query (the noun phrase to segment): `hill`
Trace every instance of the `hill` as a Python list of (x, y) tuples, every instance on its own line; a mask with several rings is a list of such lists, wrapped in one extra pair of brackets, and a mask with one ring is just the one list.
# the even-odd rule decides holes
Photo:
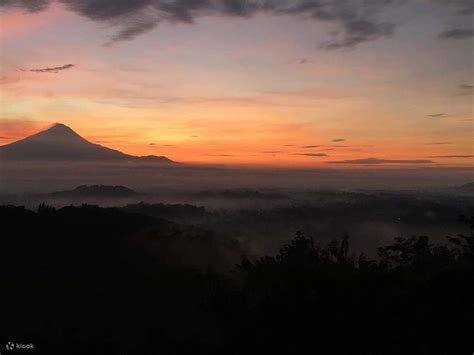
[(138, 193), (124, 186), (93, 185), (81, 185), (72, 190), (61, 191), (53, 192), (51, 195), (55, 197), (121, 197), (119, 198), (127, 197), (131, 197), (138, 196)]

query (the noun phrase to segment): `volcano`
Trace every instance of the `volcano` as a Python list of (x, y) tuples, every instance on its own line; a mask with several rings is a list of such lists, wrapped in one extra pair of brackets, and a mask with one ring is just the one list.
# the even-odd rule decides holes
[(56, 161), (79, 162), (134, 162), (175, 164), (175, 162), (164, 156), (137, 156), (129, 155), (113, 149), (108, 148), (98, 144), (91, 143), (82, 137), (69, 127), (60, 123), (56, 123), (50, 128), (15, 142), (0, 147), (0, 160), (7, 161)]

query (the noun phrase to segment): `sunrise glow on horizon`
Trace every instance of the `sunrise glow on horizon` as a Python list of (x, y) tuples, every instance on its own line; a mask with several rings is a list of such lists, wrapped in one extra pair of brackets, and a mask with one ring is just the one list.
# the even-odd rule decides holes
[[(41, 1), (45, 7), (28, 8), (18, 5), (0, 6), (0, 101), (0, 145), (7, 144), (47, 128), (56, 122), (64, 123), (88, 140), (133, 155), (163, 155), (180, 162), (308, 167), (473, 166), (473, 53), (472, 14), (463, 14), (460, 8), (432, 0), (420, 1), (367, 10), (366, 16), (380, 27), (359, 31), (357, 26), (338, 18), (331, 20), (290, 9), (277, 7), (258, 11), (251, 7), (242, 14), (217, 7), (197, 8), (190, 12), (190, 20), (165, 20), (162, 8), (155, 14), (145, 9), (124, 9), (120, 16), (104, 15), (101, 9), (82, 7), (69, 1)], [(336, 13), (351, 9), (329, 8)]]

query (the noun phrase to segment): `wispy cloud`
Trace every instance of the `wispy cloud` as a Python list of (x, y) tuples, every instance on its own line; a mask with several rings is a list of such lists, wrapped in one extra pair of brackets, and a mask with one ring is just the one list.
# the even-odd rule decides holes
[(470, 38), (474, 36), (474, 29), (470, 28), (469, 29), (465, 28), (454, 28), (456, 29), (451, 29), (440, 33), (439, 37), (442, 39), (447, 40), (457, 40), (466, 39)]
[(324, 153), (295, 153), (294, 155), (306, 156), (311, 157), (327, 157), (328, 155)]
[(342, 142), (346, 140), (344, 139), (341, 138), (337, 139), (333, 139), (332, 142)]
[(468, 84), (463, 83), (463, 84), (458, 85), (458, 94), (461, 96), (470, 96), (474, 95), (474, 85)]
[(22, 138), (26, 136), (36, 132), (42, 124), (42, 123), (26, 118), (19, 117), (17, 118), (0, 118), (0, 133), (3, 137), (14, 138), (12, 139)]
[(470, 0), (432, 0), (433, 2), (443, 6), (447, 8), (451, 8), (455, 10), (455, 15), (462, 16), (468, 16), (474, 14), (474, 3)]
[(34, 69), (20, 69), (20, 71), (24, 71), (42, 73), (51, 73), (49, 72), (57, 73), (60, 71), (66, 70), (75, 67), (75, 64), (65, 64), (65, 65), (54, 67), (50, 67)]
[(437, 113), (433, 114), (429, 114), (426, 116), (435, 118), (437, 117), (441, 117), (445, 116), (445, 113)]
[(429, 158), (474, 158), (474, 155), (438, 155), (436, 156), (429, 156)]
[(395, 159), (389, 159), (369, 158), (365, 158), (363, 159), (345, 160), (333, 161), (329, 161), (326, 163), (335, 164), (360, 164), (364, 165), (367, 164), (371, 165), (382, 164), (419, 164), (434, 163), (430, 160), (425, 160)]
[(451, 142), (432, 142), (428, 143), (425, 143), (425, 145), (445, 145), (454, 144)]
[(205, 156), (221, 157), (233, 157), (236, 155), (230, 154), (205, 154)]
[(474, 85), (464, 84), (460, 84), (459, 87), (464, 90), (472, 90), (474, 89)]
[(302, 146), (300, 147), (306, 149), (313, 148), (317, 148), (322, 146), (319, 145), (304, 145), (306, 146)]

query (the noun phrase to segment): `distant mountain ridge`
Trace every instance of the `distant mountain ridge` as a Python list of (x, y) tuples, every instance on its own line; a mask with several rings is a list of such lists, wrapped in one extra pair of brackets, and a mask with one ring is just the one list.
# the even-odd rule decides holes
[(57, 123), (50, 128), (20, 140), (0, 147), (0, 160), (33, 161), (64, 161), (73, 162), (77, 161), (86, 162), (131, 162), (164, 163), (170, 164), (177, 163), (164, 156), (157, 156), (151, 155), (142, 157), (126, 154), (116, 150), (108, 148), (98, 144), (91, 143), (82, 137), (69, 127), (61, 123)]
[(131, 189), (127, 187), (118, 185), (119, 186), (101, 185), (81, 185), (72, 190), (60, 191), (55, 192), (51, 193), (51, 196), (58, 197), (134, 197), (139, 195), (138, 193)]

